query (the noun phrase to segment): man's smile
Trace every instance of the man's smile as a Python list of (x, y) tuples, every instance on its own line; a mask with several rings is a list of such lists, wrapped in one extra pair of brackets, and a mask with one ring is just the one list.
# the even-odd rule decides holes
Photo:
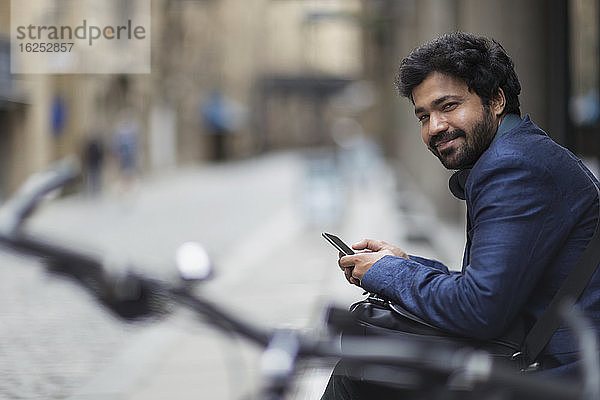
[(463, 132), (459, 130), (459, 131), (448, 132), (432, 137), (430, 141), (430, 148), (437, 150), (438, 152), (442, 152), (449, 149), (461, 138), (465, 136)]
[(460, 137), (456, 137), (458, 138), (446, 140), (438, 143), (435, 146), (437, 150), (441, 152), (450, 148)]

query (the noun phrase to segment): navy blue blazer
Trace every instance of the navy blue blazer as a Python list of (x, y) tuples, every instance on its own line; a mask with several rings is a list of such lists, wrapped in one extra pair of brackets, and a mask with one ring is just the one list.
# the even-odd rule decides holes
[[(466, 181), (465, 192), (467, 211), (467, 238), (462, 271), (452, 271), (437, 261), (414, 256), (408, 259), (386, 256), (373, 265), (362, 278), (362, 287), (392, 299), (433, 324), (459, 334), (481, 339), (500, 337), (517, 317), (522, 318), (530, 328), (544, 311), (591, 239), (599, 216), (599, 204), (597, 192), (593, 185), (599, 182), (577, 157), (551, 139), (526, 116), (518, 125), (494, 140), (474, 165)], [(569, 330), (561, 326), (540, 356), (544, 369), (567, 375), (575, 366), (577, 346)], [(593, 322), (596, 332), (600, 332), (600, 274), (597, 270), (578, 302), (583, 311)]]

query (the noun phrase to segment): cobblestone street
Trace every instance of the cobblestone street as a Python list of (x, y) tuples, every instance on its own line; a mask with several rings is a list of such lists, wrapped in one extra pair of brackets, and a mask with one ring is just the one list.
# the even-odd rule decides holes
[(107, 365), (134, 333), (133, 329), (99, 309), (92, 299), (71, 283), (49, 276), (36, 261), (11, 256), (2, 254), (0, 261), (1, 288), (0, 293), (2, 305), (0, 332), (0, 356), (1, 362), (0, 397), (4, 399), (24, 399), (65, 398), (84, 381)]

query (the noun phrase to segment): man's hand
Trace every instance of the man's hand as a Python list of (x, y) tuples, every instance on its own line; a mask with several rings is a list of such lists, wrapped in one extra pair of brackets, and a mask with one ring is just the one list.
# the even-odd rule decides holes
[(352, 246), (353, 249), (361, 252), (353, 255), (345, 256), (341, 254), (338, 263), (340, 267), (344, 272), (347, 280), (352, 284), (359, 286), (362, 278), (369, 268), (380, 259), (387, 255), (406, 258), (408, 259), (408, 255), (400, 249), (383, 241), (368, 239), (364, 239)]

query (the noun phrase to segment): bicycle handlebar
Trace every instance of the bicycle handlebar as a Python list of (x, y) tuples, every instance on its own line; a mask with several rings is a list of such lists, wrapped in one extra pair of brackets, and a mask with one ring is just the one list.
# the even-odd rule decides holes
[(298, 358), (345, 359), (368, 364), (411, 367), (419, 370), (445, 374), (449, 376), (459, 374), (469, 383), (481, 383), (516, 388), (530, 399), (554, 399), (558, 400), (582, 398), (582, 392), (579, 386), (521, 375), (495, 362), (488, 353), (466, 348), (459, 349), (425, 341), (402, 341), (386, 337), (345, 337), (342, 349), (338, 337), (317, 339), (287, 331), (286, 340), (282, 340), (282, 331), (264, 329), (224, 311), (216, 305), (192, 293), (187, 285), (174, 285), (131, 272), (110, 272), (98, 257), (24, 234), (20, 228), (43, 196), (75, 179), (78, 166), (76, 162), (69, 160), (57, 164), (49, 170), (30, 179), (19, 192), (0, 209), (0, 244), (19, 253), (42, 258), (51, 272), (69, 277), (91, 292), (100, 302), (125, 320), (135, 320), (145, 317), (156, 317), (169, 313), (172, 302), (184, 305), (208, 320), (210, 324), (238, 334), (265, 348), (288, 354), (291, 363)]
[(35, 174), (30, 177), (14, 196), (9, 199), (2, 207), (0, 211), (0, 234), (5, 237), (9, 237), (15, 234), (20, 228), (25, 220), (33, 211), (43, 197), (49, 193), (64, 186), (78, 177), (80, 168), (79, 163), (75, 158), (69, 157), (57, 162), (44, 171)]

